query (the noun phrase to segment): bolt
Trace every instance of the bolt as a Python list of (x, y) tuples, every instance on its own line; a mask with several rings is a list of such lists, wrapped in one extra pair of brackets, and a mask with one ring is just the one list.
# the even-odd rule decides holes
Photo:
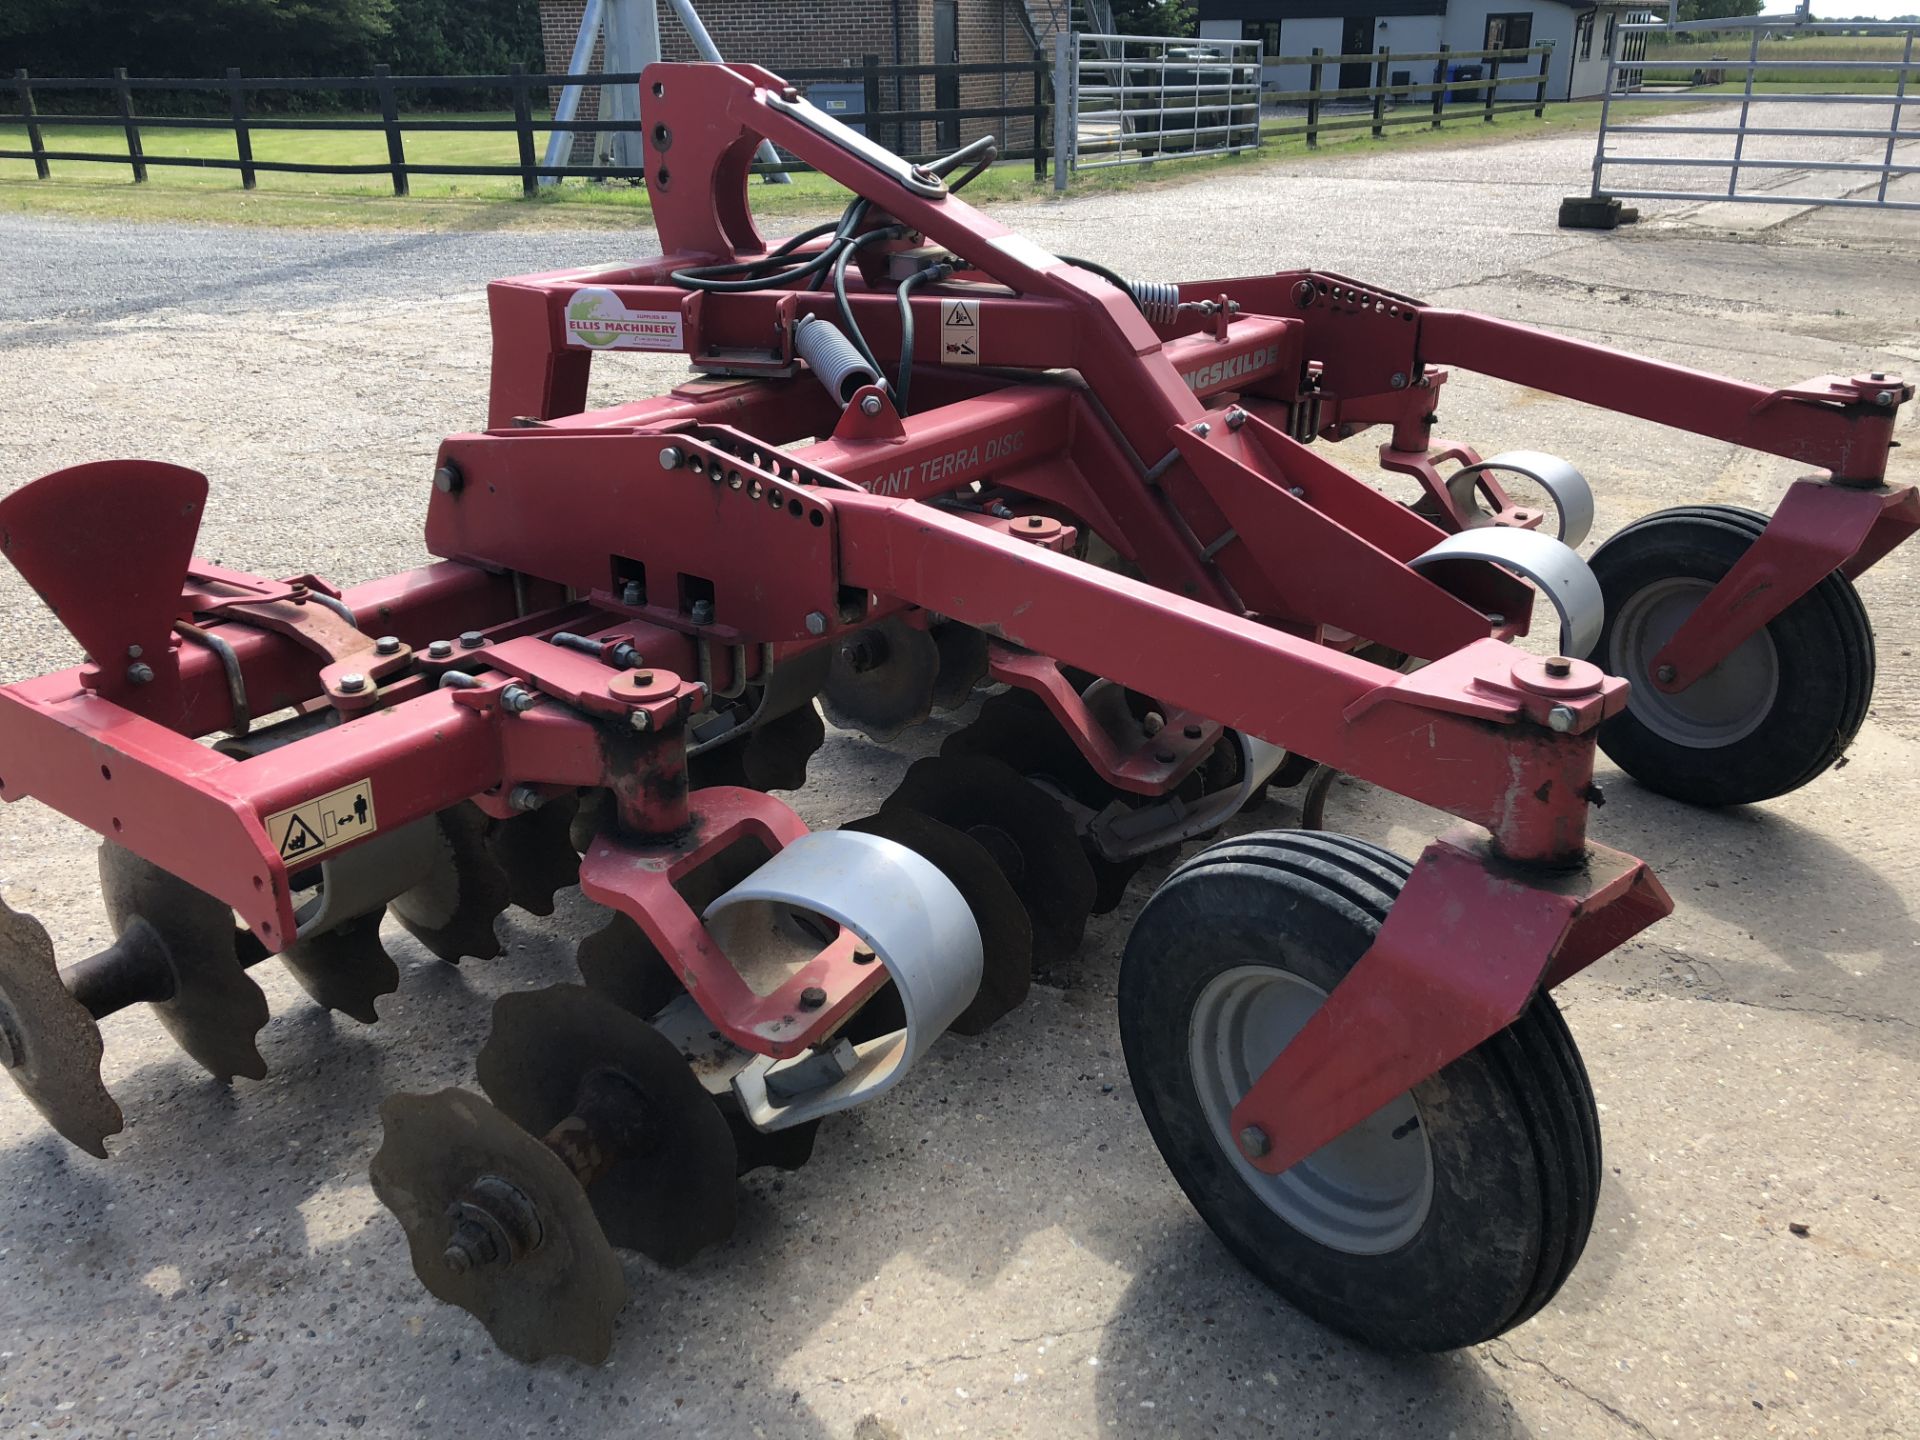
[(1155, 760), (1162, 764), (1171, 764), (1177, 759), (1176, 752), (1170, 749), (1160, 749), (1155, 752)]
[(511, 789), (508, 796), (509, 804), (516, 810), (524, 813), (539, 809), (543, 805), (545, 797), (533, 787), (528, 785), (517, 785)]
[(642, 587), (638, 581), (630, 580), (623, 584), (621, 591), (621, 603), (626, 606), (637, 607), (643, 604), (644, 598)]
[(1239, 1149), (1248, 1159), (1257, 1159), (1263, 1157), (1269, 1153), (1271, 1146), (1270, 1138), (1262, 1127), (1249, 1125), (1240, 1130), (1236, 1138)]
[(1317, 296), (1316, 286), (1310, 281), (1303, 280), (1296, 285), (1293, 292), (1293, 297), (1296, 304), (1303, 308), (1311, 305)]
[(1156, 711), (1149, 711), (1142, 717), (1140, 722), (1143, 732), (1150, 737), (1157, 735), (1165, 726), (1165, 717)]
[(508, 713), (519, 714), (531, 709), (538, 699), (536, 694), (516, 685), (510, 685), (501, 692), (501, 705)]
[(645, 710), (636, 710), (631, 712), (629, 721), (631, 728), (637, 732), (646, 733), (652, 729), (652, 716)]
[(154, 678), (154, 672), (150, 666), (143, 662), (137, 662), (128, 666), (125, 673), (129, 683), (135, 685), (143, 685), (151, 682)]
[(1506, 619), (1504, 615), (1498, 612), (1487, 612), (1485, 617), (1490, 626), (1497, 627), (1505, 625)]
[(1205, 439), (1210, 433), (1211, 427), (1209, 423), (1203, 421), (1195, 424), (1192, 428), (1195, 435)]
[(1877, 393), (1875, 398), (1877, 404), (1883, 407), (1893, 406), (1895, 398), (1893, 392), (1889, 390), (1884, 390)]
[(1887, 377), (1886, 372), (1880, 371), (1875, 371), (1870, 373), (1869, 377), (1872, 381), (1879, 382), (1885, 381)]
[(809, 986), (804, 989), (800, 997), (800, 1007), (807, 1010), (818, 1010), (826, 1004), (827, 994), (823, 988), (818, 986)]
[(1298, 486), (1289, 486), (1288, 493), (1293, 497), (1299, 499), (1305, 499), (1307, 493), (1304, 487)]
[(438, 639), (431, 642), (427, 648), (427, 654), (430, 659), (441, 660), (450, 658), (453, 653), (453, 644), (447, 639)]
[(671, 471), (678, 468), (684, 461), (684, 454), (678, 447), (669, 446), (662, 449), (659, 454), (659, 463), (662, 469)]
[(1392, 388), (1396, 390), (1407, 388), (1408, 376), (1402, 372), (1395, 372), (1391, 377), (1390, 383)]
[(466, 631), (459, 636), (459, 643), (461, 648), (470, 650), (480, 648), (485, 644), (485, 638), (481, 631)]
[(1577, 719), (1574, 711), (1567, 706), (1555, 706), (1549, 711), (1548, 724), (1552, 730), (1559, 733), (1566, 733), (1572, 729)]
[(436, 489), (443, 493), (458, 494), (464, 486), (464, 478), (458, 466), (451, 461), (436, 468), (433, 475), (433, 482)]
[(1244, 425), (1248, 417), (1246, 411), (1235, 406), (1226, 412), (1225, 420), (1229, 430), (1236, 431)]
[(879, 396), (870, 394), (862, 398), (860, 405), (861, 412), (869, 418), (880, 416), (883, 406)]
[(1038, 515), (1027, 517), (1026, 523), (1029, 528), (1034, 529), (1038, 529), (1043, 528), (1046, 522), (1045, 517)]
[(442, 1259), (447, 1268), (457, 1274), (464, 1274), (477, 1266), (487, 1265), (497, 1258), (499, 1251), (491, 1235), (485, 1227), (472, 1220), (463, 1217), (457, 1221), (444, 1249)]
[(1189, 723), (1183, 727), (1183, 735), (1190, 740), (1198, 740), (1203, 734), (1203, 727), (1196, 723)]
[(643, 655), (630, 643), (622, 641), (614, 646), (609, 657), (613, 665), (622, 669), (633, 669), (644, 663)]
[(126, 655), (129, 660), (136, 660), (141, 658), (143, 654), (143, 647), (137, 644), (132, 644), (127, 647)]
[(1677, 676), (1677, 668), (1670, 664), (1662, 664), (1655, 669), (1655, 679), (1662, 684), (1671, 683)]
[(397, 636), (388, 635), (377, 638), (375, 648), (378, 655), (388, 656), (396, 654), (402, 649), (402, 643)]
[(690, 609), (690, 617), (693, 624), (703, 626), (712, 624), (714, 616), (713, 601), (706, 599), (698, 599), (692, 602)]
[(855, 946), (851, 957), (854, 964), (865, 965), (873, 963), (877, 957), (875, 951), (868, 945), (861, 943)]
[(1549, 677), (1564, 678), (1570, 675), (1571, 671), (1572, 661), (1564, 656), (1553, 656), (1544, 661), (1545, 672)]
[(805, 627), (809, 634), (816, 636), (824, 635), (828, 626), (827, 616), (822, 612), (814, 611), (808, 613), (805, 618)]
[(339, 691), (346, 694), (356, 694), (364, 691), (367, 687), (367, 679), (365, 675), (358, 673), (348, 673), (340, 676), (337, 683)]

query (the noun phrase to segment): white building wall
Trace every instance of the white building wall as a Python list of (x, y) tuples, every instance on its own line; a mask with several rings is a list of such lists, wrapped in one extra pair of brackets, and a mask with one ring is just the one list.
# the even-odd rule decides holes
[[(1574, 14), (1567, 6), (1548, 0), (1451, 0), (1445, 19), (1443, 39), (1452, 49), (1474, 51), (1484, 48), (1488, 14), (1532, 14), (1531, 45), (1551, 44), (1548, 99), (1567, 99), (1570, 76), (1570, 61)], [(1532, 97), (1528, 88), (1516, 84), (1502, 87), (1497, 94), (1498, 103), (1515, 103)], [(1503, 74), (1534, 72), (1535, 60), (1504, 63)]]
[[(1282, 54), (1289, 56), (1307, 56), (1317, 47), (1329, 54), (1338, 54), (1344, 21), (1337, 18), (1301, 18), (1284, 20), (1281, 37)], [(1263, 90), (1287, 92), (1308, 90), (1312, 71), (1307, 64), (1292, 66), (1266, 66), (1263, 70)], [(1237, 20), (1215, 20), (1200, 22), (1199, 38), (1241, 39), (1241, 22)], [(1337, 67), (1328, 66), (1323, 73), (1322, 88), (1333, 88), (1338, 84)]]

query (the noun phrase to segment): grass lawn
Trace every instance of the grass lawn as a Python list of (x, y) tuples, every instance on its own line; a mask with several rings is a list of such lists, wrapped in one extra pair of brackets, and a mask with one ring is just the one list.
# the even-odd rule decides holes
[[(142, 145), (150, 164), (148, 183), (135, 186), (127, 165), (53, 160), (51, 180), (36, 180), (29, 160), (0, 160), (0, 212), (247, 224), (473, 229), (526, 225), (627, 227), (647, 211), (646, 190), (638, 185), (568, 180), (525, 200), (516, 177), (412, 176), (410, 198), (395, 198), (385, 174), (344, 176), (261, 172), (256, 191), (243, 191), (235, 169), (153, 165), (153, 156), (232, 160), (238, 158), (230, 131), (141, 124)], [(1438, 132), (1418, 123), (1389, 127), (1383, 140), (1371, 140), (1366, 126), (1323, 134), (1319, 150), (1437, 148), (1483, 144), (1594, 127), (1599, 104), (1551, 104), (1540, 121), (1527, 112), (1500, 115), (1490, 124), (1461, 107)], [(1071, 194), (1176, 182), (1228, 170), (1288, 163), (1310, 153), (1301, 136), (1269, 139), (1256, 154), (1186, 160), (1176, 159), (1084, 172), (1073, 180)], [(254, 159), (383, 166), (388, 158), (381, 131), (254, 130)], [(406, 135), (406, 157), (414, 163), (516, 164), (518, 142), (512, 133), (428, 132)], [(831, 213), (846, 201), (846, 192), (821, 175), (797, 174), (789, 186), (754, 185), (754, 211), (769, 217)], [(1029, 160), (997, 165), (970, 184), (966, 195), (977, 204), (1051, 199), (1052, 182), (1034, 180)], [(46, 149), (125, 157), (125, 138), (119, 128), (66, 125), (51, 117), (41, 125)], [(0, 123), (0, 149), (27, 149), (24, 125)], [(1267, 130), (1298, 125), (1297, 117), (1270, 119)], [(1656, 113), (1656, 101), (1635, 106), (1635, 114)], [(543, 154), (547, 132), (536, 132), (537, 151)]]

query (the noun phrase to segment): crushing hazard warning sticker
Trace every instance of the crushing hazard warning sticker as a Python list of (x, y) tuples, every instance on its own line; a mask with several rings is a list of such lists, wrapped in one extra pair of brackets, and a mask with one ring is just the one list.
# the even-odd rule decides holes
[(977, 365), (979, 361), (979, 309), (977, 300), (943, 300), (941, 309), (942, 363), (952, 365)]
[(266, 818), (268, 836), (283, 860), (292, 868), (322, 853), (369, 836), (378, 829), (373, 805), (370, 780), (364, 780)]

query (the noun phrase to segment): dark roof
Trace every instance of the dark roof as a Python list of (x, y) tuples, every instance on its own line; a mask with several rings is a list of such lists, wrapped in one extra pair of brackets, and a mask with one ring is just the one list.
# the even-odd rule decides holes
[(1343, 18), (1359, 16), (1378, 18), (1445, 14), (1447, 0), (1198, 0), (1198, 20), (1247, 20), (1264, 21), (1303, 18)]

